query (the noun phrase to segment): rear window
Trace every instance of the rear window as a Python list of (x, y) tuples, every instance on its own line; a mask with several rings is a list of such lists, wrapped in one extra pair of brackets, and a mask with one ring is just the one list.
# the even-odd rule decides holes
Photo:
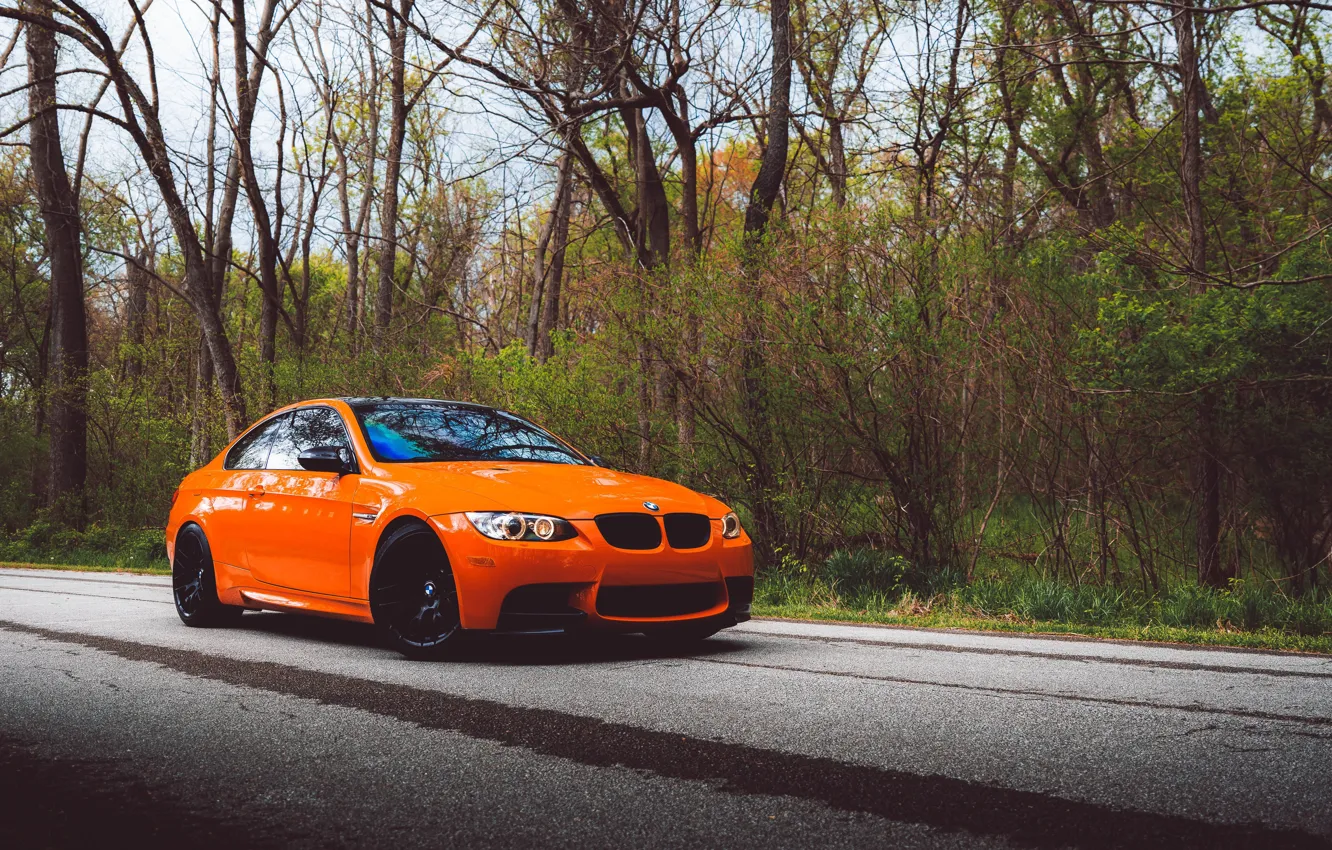
[(356, 405), (354, 411), (373, 455), (380, 462), (495, 460), (512, 460), (587, 465), (583, 456), (543, 429), (512, 414), (488, 408), (442, 403), (385, 402)]

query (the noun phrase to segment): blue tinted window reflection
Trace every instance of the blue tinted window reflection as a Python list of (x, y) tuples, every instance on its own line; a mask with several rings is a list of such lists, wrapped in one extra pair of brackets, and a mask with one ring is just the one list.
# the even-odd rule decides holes
[(547, 432), (518, 417), (496, 410), (457, 405), (388, 402), (358, 405), (354, 410), (374, 456), (381, 461), (519, 460), (574, 464), (586, 463), (581, 457)]

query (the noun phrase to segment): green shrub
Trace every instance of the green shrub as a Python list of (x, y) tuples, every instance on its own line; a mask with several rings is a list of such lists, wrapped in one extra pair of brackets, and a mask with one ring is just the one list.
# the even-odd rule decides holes
[(1108, 625), (1123, 622), (1127, 620), (1137, 621), (1137, 605), (1134, 598), (1129, 592), (1111, 587), (1083, 586), (1079, 608), (1080, 621), (1095, 625)]
[(823, 575), (838, 591), (852, 593), (875, 591), (882, 593), (893, 593), (898, 590), (910, 566), (904, 557), (892, 553), (871, 549), (837, 550), (825, 562)]
[(165, 566), (167, 556), (163, 529), (141, 529), (129, 533), (128, 537), (122, 550), (128, 559), (141, 566)]
[(1321, 602), (1315, 598), (1289, 600), (1280, 618), (1280, 627), (1285, 631), (1304, 636), (1313, 636), (1325, 634), (1332, 630), (1332, 613), (1325, 601)]
[(966, 574), (961, 570), (953, 567), (925, 566), (916, 565), (908, 569), (902, 582), (918, 595), (927, 598), (948, 593), (966, 585)]
[(14, 562), (39, 562), (102, 567), (146, 569), (151, 568), (162, 569), (168, 567), (163, 530), (159, 528), (132, 529), (93, 524), (83, 531), (53, 525), (43, 520), (39, 520), (9, 536), (0, 536), (0, 560)]
[(37, 551), (45, 550), (51, 544), (53, 536), (59, 531), (59, 527), (44, 519), (38, 519), (20, 531), (16, 536), (16, 542), (24, 548)]
[(1271, 593), (1265, 593), (1252, 590), (1246, 590), (1235, 597), (1238, 613), (1238, 618), (1235, 624), (1247, 630), (1256, 630), (1275, 622), (1278, 606)]
[(124, 544), (125, 536), (123, 530), (93, 523), (82, 533), (81, 548), (101, 553), (110, 553), (116, 551)]
[(955, 589), (953, 600), (959, 607), (972, 610), (983, 615), (996, 616), (1012, 612), (1015, 606), (1015, 591), (1018, 585), (1014, 582), (981, 580)]
[(1076, 600), (1073, 590), (1067, 586), (1051, 580), (1037, 580), (1025, 584), (1018, 592), (1014, 605), (1015, 613), (1033, 620), (1068, 621), (1072, 620), (1076, 611)]
[(1182, 628), (1198, 628), (1215, 627), (1218, 621), (1226, 619), (1222, 610), (1220, 594), (1216, 591), (1207, 588), (1184, 586), (1170, 590), (1160, 601), (1158, 618), (1163, 625)]
[(50, 551), (63, 552), (72, 552), (83, 548), (83, 534), (75, 529), (65, 528), (60, 528), (52, 534), (48, 546), (43, 547)]

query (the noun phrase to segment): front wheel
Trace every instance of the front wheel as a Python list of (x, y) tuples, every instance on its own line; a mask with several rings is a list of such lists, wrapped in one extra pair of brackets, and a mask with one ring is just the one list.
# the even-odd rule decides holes
[(209, 627), (226, 625), (236, 622), (244, 612), (243, 608), (222, 604), (218, 599), (214, 566), (208, 541), (201, 528), (191, 524), (181, 528), (177, 535), (172, 566), (173, 596), (177, 613), (183, 623), (191, 627)]
[(410, 524), (395, 530), (380, 545), (372, 575), (370, 594), (371, 611), (375, 622), (384, 633), (390, 645), (410, 659), (432, 660), (444, 657), (456, 648), (462, 636), (457, 588), (445, 551), (436, 534), (424, 525)]

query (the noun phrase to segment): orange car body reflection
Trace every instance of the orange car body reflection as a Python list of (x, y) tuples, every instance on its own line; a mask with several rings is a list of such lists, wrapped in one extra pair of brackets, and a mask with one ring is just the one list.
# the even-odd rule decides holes
[[(344, 474), (284, 469), (225, 470), (228, 449), (182, 481), (166, 529), (168, 554), (173, 557), (175, 536), (184, 523), (198, 523), (207, 537), (212, 551), (219, 598), (223, 603), (257, 609), (300, 611), (367, 622), (372, 620), (367, 594), (378, 542), (392, 524), (408, 517), (425, 522), (439, 534), (458, 586), (462, 627), (489, 631), (500, 626), (501, 610), (511, 591), (527, 585), (561, 583), (570, 585), (569, 606), (584, 613), (584, 625), (631, 630), (636, 626), (716, 617), (742, 608), (746, 619), (753, 572), (750, 538), (742, 531), (736, 539), (723, 538), (721, 520), (729, 510), (721, 501), (666, 481), (615, 471), (599, 466), (515, 461), (413, 462), (380, 463), (373, 457), (348, 402), (336, 398), (291, 404), (262, 421), (296, 408), (316, 405), (333, 408), (342, 418), (360, 472)], [(660, 547), (645, 551), (614, 548), (599, 532), (597, 516), (623, 512), (652, 514), (659, 522), (668, 514), (702, 514), (710, 520), (711, 532), (704, 547), (676, 550), (664, 535)], [(712, 606), (682, 614), (644, 617), (599, 612), (597, 603), (602, 587), (635, 587), (714, 583), (718, 589)], [(470, 511), (514, 511), (554, 515), (572, 522), (578, 536), (559, 542), (499, 541), (481, 535), (464, 514)], [(747, 583), (744, 600), (731, 598)]]

